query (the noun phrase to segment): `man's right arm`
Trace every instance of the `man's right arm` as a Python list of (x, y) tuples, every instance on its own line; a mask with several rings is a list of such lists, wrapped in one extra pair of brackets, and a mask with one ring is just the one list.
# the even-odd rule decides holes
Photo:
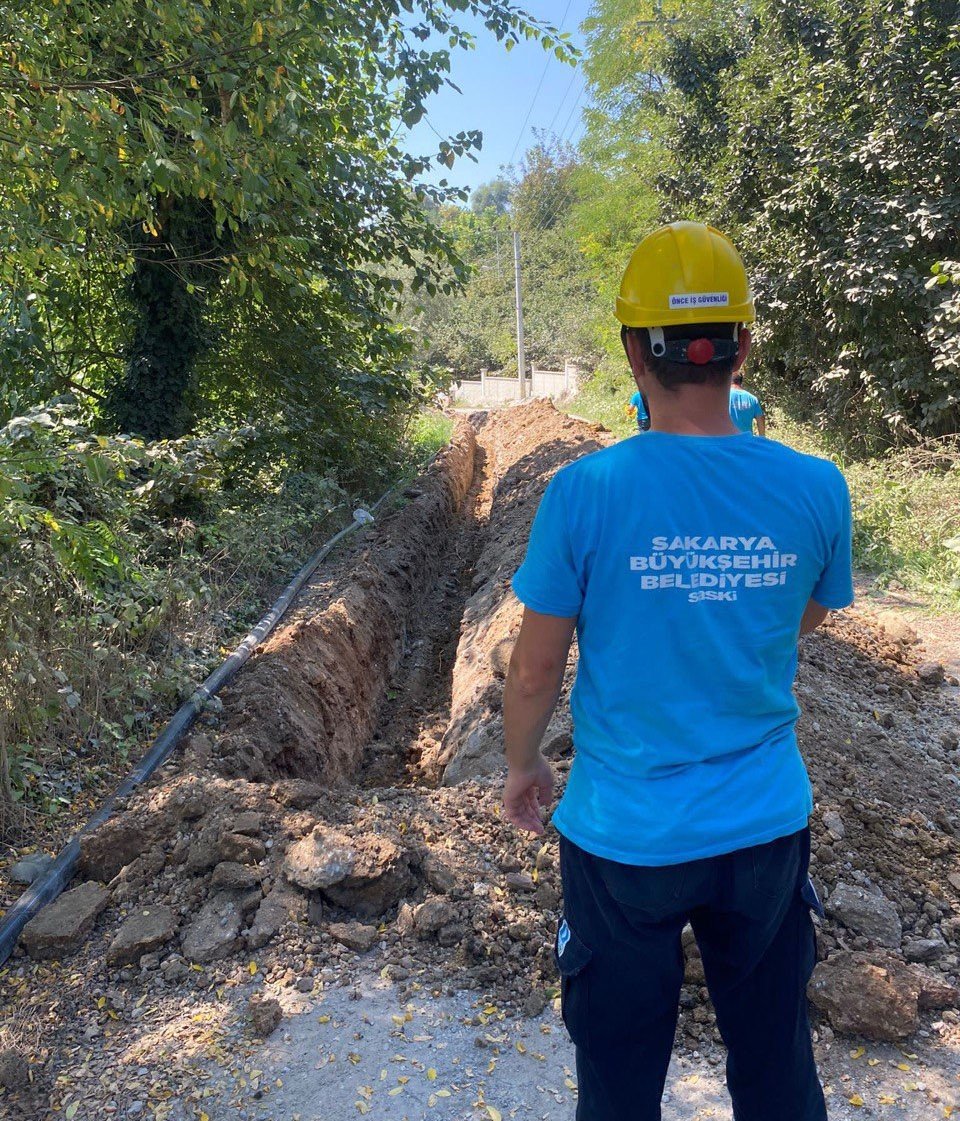
[(852, 575), (852, 515), (849, 491), (845, 480), (836, 468), (830, 468), (834, 474), (833, 486), (836, 516), (836, 526), (829, 555), (824, 568), (803, 613), (800, 629), (801, 636), (812, 632), (823, 623), (831, 610), (840, 610), (853, 602), (854, 595)]

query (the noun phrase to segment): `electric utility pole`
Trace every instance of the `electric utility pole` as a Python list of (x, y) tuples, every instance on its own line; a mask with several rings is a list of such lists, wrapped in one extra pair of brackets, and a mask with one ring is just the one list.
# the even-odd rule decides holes
[(520, 237), (518, 232), (514, 230), (513, 235), (515, 270), (516, 333), (517, 337), (517, 349), (519, 392), (519, 397), (522, 401), (525, 397), (525, 371), (526, 367), (525, 358), (524, 330), (522, 304), (520, 253)]

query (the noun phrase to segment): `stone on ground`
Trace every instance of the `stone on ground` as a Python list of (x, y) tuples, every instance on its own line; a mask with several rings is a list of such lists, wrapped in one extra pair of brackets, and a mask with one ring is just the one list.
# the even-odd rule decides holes
[(904, 942), (903, 951), (905, 959), (910, 962), (921, 963), (937, 961), (947, 953), (948, 947), (945, 941), (941, 938), (924, 938), (922, 939), (911, 939)]
[(41, 852), (30, 854), (15, 863), (10, 870), (9, 875), (11, 882), (23, 885), (29, 885), (35, 882), (47, 869), (53, 862), (53, 858)]
[(265, 945), (277, 934), (284, 923), (290, 921), (301, 922), (307, 917), (307, 901), (302, 895), (282, 884), (278, 884), (272, 888), (259, 905), (251, 927), (246, 933), (245, 937), (248, 948), (257, 949)]
[(836, 841), (842, 840), (845, 836), (846, 830), (842, 819), (839, 813), (834, 810), (829, 810), (823, 814), (823, 822), (832, 839)]
[(234, 862), (242, 864), (257, 864), (265, 858), (266, 850), (264, 843), (259, 839), (240, 832), (225, 831), (221, 834), (218, 845), (218, 854), (223, 862)]
[(284, 874), (290, 883), (309, 891), (313, 891), (324, 888), (343, 880), (352, 872), (357, 860), (357, 853), (350, 838), (323, 825), (317, 825), (313, 831), (289, 847), (284, 862)]
[(943, 683), (945, 679), (945, 669), (942, 663), (938, 662), (929, 661), (921, 664), (917, 669), (917, 675), (924, 684), (932, 687), (937, 686)]
[(258, 997), (252, 997), (248, 1006), (248, 1016), (251, 1029), (254, 1034), (261, 1038), (266, 1038), (273, 1032), (282, 1020), (282, 1008), (277, 1000)]
[(362, 953), (371, 949), (379, 939), (379, 933), (376, 927), (354, 921), (345, 923), (331, 923), (327, 928), (328, 932), (337, 942), (351, 950)]
[(809, 994), (811, 1001), (828, 1016), (831, 1024), (838, 1031), (862, 1035), (871, 1040), (894, 1042), (906, 1038), (918, 1028), (919, 1010), (954, 1006), (960, 998), (960, 992), (923, 966), (908, 964), (886, 952), (839, 952), (817, 965), (810, 983)]
[(256, 886), (261, 880), (255, 868), (233, 861), (223, 861), (214, 867), (210, 882), (212, 888), (222, 888), (234, 890), (247, 890)]
[(156, 823), (145, 815), (123, 814), (106, 821), (92, 832), (81, 835), (79, 865), (81, 872), (89, 878), (103, 882), (110, 882), (126, 866), (152, 845), (157, 833)]
[(288, 881), (308, 891), (320, 890), (336, 905), (364, 918), (378, 917), (399, 903), (417, 884), (412, 870), (413, 856), (385, 836), (367, 835), (353, 838), (324, 825), (318, 825), (313, 831), (290, 847), (284, 860), (284, 875)]
[(242, 919), (241, 910), (235, 897), (225, 892), (220, 892), (209, 899), (189, 925), (183, 935), (182, 946), (184, 956), (191, 961), (202, 964), (227, 956), (237, 947)]
[(902, 935), (902, 925), (894, 905), (882, 895), (874, 894), (854, 885), (839, 883), (829, 897), (825, 905), (827, 913), (855, 933), (861, 934), (880, 945), (892, 948), (899, 948)]
[(135, 963), (144, 955), (160, 948), (174, 936), (178, 925), (175, 913), (167, 906), (158, 905), (139, 909), (125, 920), (108, 948), (106, 957), (108, 964), (116, 966)]
[(46, 907), (24, 927), (22, 938), (23, 943), (29, 955), (34, 959), (55, 958), (75, 948), (88, 935), (96, 920), (109, 901), (109, 891), (100, 883), (89, 881), (66, 892)]

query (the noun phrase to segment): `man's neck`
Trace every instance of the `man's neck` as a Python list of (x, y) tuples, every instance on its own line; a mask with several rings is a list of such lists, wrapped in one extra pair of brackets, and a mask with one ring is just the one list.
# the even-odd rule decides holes
[(729, 386), (683, 385), (670, 392), (659, 387), (649, 394), (649, 409), (651, 417), (651, 430), (675, 434), (699, 436), (721, 436), (737, 434), (738, 430), (731, 420), (729, 410)]

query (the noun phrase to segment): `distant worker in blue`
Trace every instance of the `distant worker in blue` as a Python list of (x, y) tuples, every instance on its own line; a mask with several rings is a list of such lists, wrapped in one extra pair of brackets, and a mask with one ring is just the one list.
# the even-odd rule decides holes
[(627, 410), (629, 416), (635, 417), (639, 432), (644, 432), (650, 429), (650, 420), (649, 411), (646, 403), (641, 393), (637, 390), (631, 397)]
[(765, 436), (766, 423), (764, 410), (758, 398), (753, 394), (743, 389), (743, 373), (738, 371), (733, 375), (730, 393), (729, 411), (731, 419), (738, 429), (744, 433), (753, 433), (753, 423), (756, 419), (758, 435)]

